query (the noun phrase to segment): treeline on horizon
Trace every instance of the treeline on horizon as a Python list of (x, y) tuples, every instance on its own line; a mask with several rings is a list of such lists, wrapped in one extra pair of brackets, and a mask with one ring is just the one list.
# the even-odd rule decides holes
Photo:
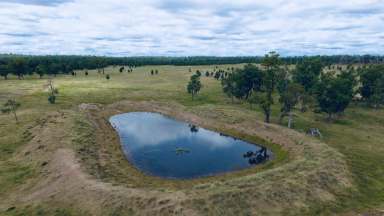
[[(234, 64), (247, 63), (261, 63), (264, 57), (256, 56), (219, 57), (211, 56), (172, 57), (163, 57), (159, 56), (149, 57), (117, 57), (95, 56), (58, 55), (44, 56), (2, 54), (0, 57), (0, 75), (6, 79), (9, 74), (14, 74), (21, 78), (25, 75), (30, 75), (35, 73), (41, 76), (46, 75), (67, 74), (73, 72), (73, 70), (92, 69), (99, 69), (111, 65), (121, 65), (133, 67), (148, 65), (177, 65), (181, 66), (196, 65)], [(336, 55), (332, 56), (302, 56), (282, 57), (281, 59), (284, 64), (297, 64), (307, 59), (318, 58), (326, 66), (334, 64), (379, 64), (384, 63), (384, 56), (362, 55)]]

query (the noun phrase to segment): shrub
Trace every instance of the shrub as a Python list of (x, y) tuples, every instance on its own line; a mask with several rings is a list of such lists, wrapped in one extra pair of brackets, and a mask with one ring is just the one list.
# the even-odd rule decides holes
[(50, 95), (48, 98), (49, 103), (51, 104), (55, 104), (56, 96), (54, 95)]

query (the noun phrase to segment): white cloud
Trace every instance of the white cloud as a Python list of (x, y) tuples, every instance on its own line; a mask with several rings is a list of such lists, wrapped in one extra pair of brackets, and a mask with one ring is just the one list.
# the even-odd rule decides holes
[(262, 55), (271, 50), (276, 50), (285, 55), (320, 54), (383, 54), (384, 48), (384, 0), (355, 0), (345, 1), (323, 0), (316, 1), (298, 0), (289, 1), (283, 0), (270, 1), (252, 0), (226, 0), (220, 1), (198, 0), (131, 0), (127, 1), (117, 0), (57, 0), (53, 1), (41, 0), (0, 0), (0, 53), (47, 54), (131, 55), (217, 55), (222, 56), (245, 55)]

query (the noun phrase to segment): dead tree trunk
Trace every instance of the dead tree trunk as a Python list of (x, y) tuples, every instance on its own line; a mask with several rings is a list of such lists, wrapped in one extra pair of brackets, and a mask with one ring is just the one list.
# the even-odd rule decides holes
[(292, 112), (289, 112), (288, 118), (289, 116), (288, 123), (288, 128), (291, 128), (292, 126), (293, 120), (293, 116)]

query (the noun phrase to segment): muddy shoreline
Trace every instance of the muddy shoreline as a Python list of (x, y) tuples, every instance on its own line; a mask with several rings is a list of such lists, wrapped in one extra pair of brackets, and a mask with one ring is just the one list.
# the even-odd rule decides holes
[[(175, 104), (170, 105), (154, 102), (142, 102), (123, 101), (104, 106), (99, 104), (84, 104), (80, 105), (80, 109), (86, 113), (88, 119), (96, 129), (95, 132), (98, 144), (105, 152), (109, 152), (110, 156), (116, 159), (108, 162), (109, 166), (117, 161), (121, 171), (122, 166), (132, 179), (132, 175), (139, 177), (140, 181), (135, 183), (131, 182), (130, 186), (145, 187), (167, 187), (180, 189), (188, 187), (192, 187), (196, 184), (206, 183), (214, 181), (222, 181), (226, 179), (244, 176), (277, 166), (281, 163), (288, 161), (287, 152), (279, 145), (263, 139), (257, 136), (243, 133), (232, 126), (227, 125), (223, 123), (215, 123), (209, 119), (204, 119), (194, 114), (184, 110), (182, 106)], [(278, 151), (279, 154), (264, 164), (243, 170), (234, 171), (217, 175), (185, 180), (177, 179), (163, 179), (159, 177), (146, 175), (131, 164), (125, 157), (122, 151), (119, 137), (116, 131), (110, 123), (109, 120), (110, 117), (118, 114), (126, 113), (129, 112), (147, 112), (158, 113), (176, 120), (185, 122), (234, 137), (269, 148), (273, 151)], [(119, 147), (119, 153), (116, 148), (106, 150), (105, 144)], [(119, 173), (120, 180), (125, 179), (121, 177), (125, 174)], [(158, 184), (153, 184), (154, 180)], [(124, 182), (119, 181), (119, 183), (128, 183)], [(149, 184), (144, 183), (149, 182)]]

